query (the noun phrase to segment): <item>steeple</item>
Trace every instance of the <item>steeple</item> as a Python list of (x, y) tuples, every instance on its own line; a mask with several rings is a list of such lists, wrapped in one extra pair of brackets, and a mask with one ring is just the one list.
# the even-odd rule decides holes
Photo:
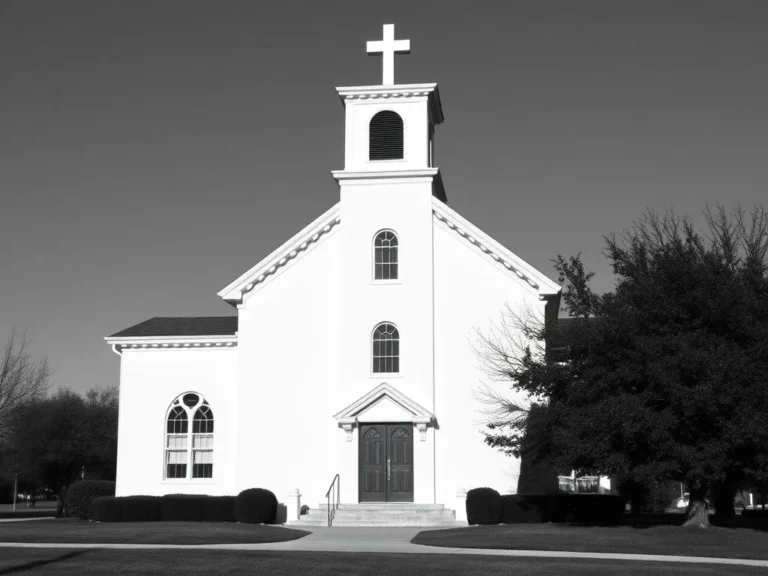
[(366, 178), (430, 178), (433, 183), (433, 195), (445, 201), (445, 195), (439, 171), (435, 166), (434, 143), (434, 128), (444, 120), (437, 83), (411, 84), (394, 84), (395, 53), (410, 53), (410, 40), (395, 40), (394, 23), (383, 26), (383, 40), (367, 41), (367, 53), (382, 55), (382, 84), (373, 86), (339, 87), (337, 91), (345, 108), (345, 169), (332, 172), (341, 185), (343, 180)]

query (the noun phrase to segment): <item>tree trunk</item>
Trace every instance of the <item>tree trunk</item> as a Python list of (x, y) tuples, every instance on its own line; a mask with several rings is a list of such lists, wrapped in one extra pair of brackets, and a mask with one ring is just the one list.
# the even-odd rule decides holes
[(690, 488), (690, 499), (687, 511), (687, 517), (682, 527), (689, 527), (708, 528), (710, 525), (709, 521), (708, 508), (705, 498), (706, 494), (706, 489), (698, 489)]
[(67, 515), (66, 503), (65, 501), (66, 487), (62, 485), (59, 488), (56, 515), (56, 517), (66, 517)]
[(713, 504), (715, 512), (715, 516), (721, 521), (729, 524), (735, 515), (734, 498), (737, 491), (733, 483), (725, 482), (714, 487), (713, 492)]

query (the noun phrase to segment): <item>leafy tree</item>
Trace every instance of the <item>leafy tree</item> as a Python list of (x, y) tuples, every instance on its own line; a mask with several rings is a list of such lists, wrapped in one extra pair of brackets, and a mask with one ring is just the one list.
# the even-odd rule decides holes
[[(765, 478), (768, 440), (768, 263), (768, 212), (758, 207), (749, 216), (738, 206), (730, 213), (720, 206), (713, 212), (706, 209), (707, 235), (697, 233), (690, 219), (647, 212), (620, 238), (605, 236), (605, 253), (618, 280), (613, 291), (598, 296), (588, 285), (593, 274), (586, 272), (578, 254), (567, 259), (559, 255), (553, 262), (564, 286), (563, 303), (572, 320), (545, 325), (515, 312), (504, 318), (502, 330), (482, 339), (480, 353), (490, 375), (511, 382), (516, 389), (548, 402), (541, 443), (559, 468), (617, 477), (624, 486), (640, 486), (664, 479), (684, 480), (691, 497), (685, 525), (708, 526), (706, 495), (712, 493), (716, 504), (725, 505), (747, 478)], [(508, 418), (491, 421), (486, 443), (519, 456), (526, 436), (519, 409), (509, 409)]]
[(15, 431), (13, 424), (15, 420), (11, 417), (12, 412), (21, 404), (43, 397), (50, 387), (50, 371), (45, 357), (38, 361), (33, 361), (29, 353), (29, 342), (24, 335), (18, 343), (14, 332), (8, 339), (0, 357), (0, 447), (9, 440)]
[(21, 482), (27, 487), (47, 488), (59, 495), (59, 514), (64, 512), (64, 494), (71, 483), (85, 475), (111, 480), (115, 477), (117, 439), (117, 417), (118, 411), (117, 388), (102, 390), (94, 389), (87, 392), (85, 398), (68, 389), (62, 389), (50, 397), (26, 402), (15, 410), (13, 416), (18, 431), (9, 445), (9, 455), (16, 463)]

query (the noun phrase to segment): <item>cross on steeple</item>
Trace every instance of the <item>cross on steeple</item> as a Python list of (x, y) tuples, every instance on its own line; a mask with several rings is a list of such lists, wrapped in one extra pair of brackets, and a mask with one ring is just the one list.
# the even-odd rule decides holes
[(367, 54), (382, 54), (383, 58), (383, 62), (382, 85), (394, 85), (394, 53), (410, 53), (410, 40), (395, 40), (394, 33), (394, 24), (385, 24), (383, 27), (383, 39), (379, 41), (367, 41)]

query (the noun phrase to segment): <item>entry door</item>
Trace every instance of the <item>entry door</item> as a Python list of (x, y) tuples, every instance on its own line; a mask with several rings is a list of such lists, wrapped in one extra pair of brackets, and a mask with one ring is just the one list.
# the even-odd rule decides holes
[(360, 474), (359, 481), (361, 502), (413, 502), (413, 429), (410, 423), (403, 424), (370, 424), (362, 425), (360, 431), (360, 455), (359, 460)]

